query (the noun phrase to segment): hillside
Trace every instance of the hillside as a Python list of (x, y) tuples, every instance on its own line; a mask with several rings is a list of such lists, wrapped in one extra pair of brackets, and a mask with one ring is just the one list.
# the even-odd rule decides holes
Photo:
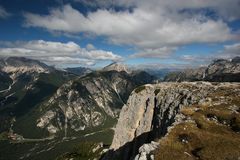
[(116, 120), (122, 107), (126, 102), (129, 95), (134, 88), (138, 86), (146, 83), (152, 80), (149, 75), (141, 75), (141, 79), (134, 78), (138, 75), (130, 75), (125, 72), (119, 72), (115, 71), (103, 72), (99, 71), (97, 72), (93, 72), (83, 77), (70, 81), (59, 88), (55, 94), (45, 103), (41, 106), (39, 110), (42, 114), (37, 121), (37, 126), (41, 128), (46, 128), (50, 133), (54, 133), (60, 130), (64, 130), (65, 127), (76, 132), (78, 131), (85, 130), (97, 127), (101, 127), (100, 128), (106, 124), (112, 123), (109, 127), (114, 124), (114, 118), (116, 122)]
[(59, 71), (40, 62), (39, 61), (16, 57), (12, 57), (5, 59), (1, 59), (1, 65), (0, 69), (1, 77), (1, 83), (5, 86), (0, 92), (0, 114), (2, 119), (1, 124), (0, 131), (9, 130), (11, 120), (13, 117), (18, 118), (27, 113), (46, 98), (55, 92), (59, 86), (70, 79), (74, 78), (74, 75)]

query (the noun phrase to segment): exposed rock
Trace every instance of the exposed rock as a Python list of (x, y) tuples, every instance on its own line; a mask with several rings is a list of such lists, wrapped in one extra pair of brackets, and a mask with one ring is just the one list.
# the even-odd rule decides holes
[(154, 160), (154, 158), (153, 151), (158, 148), (159, 144), (156, 142), (152, 141), (151, 143), (142, 145), (139, 149), (138, 154), (134, 159), (135, 160)]
[(37, 125), (37, 126), (42, 128), (46, 126), (51, 120), (51, 118), (52, 120), (55, 115), (55, 112), (51, 111), (47, 111), (44, 116), (43, 116), (38, 120)]
[(122, 146), (126, 143), (132, 141), (136, 137), (144, 133), (150, 132), (152, 129), (162, 127), (161, 133), (157, 133), (160, 135), (164, 133), (169, 125), (174, 122), (174, 119), (180, 108), (184, 105), (192, 104), (197, 103), (205, 97), (208, 89), (211, 84), (200, 82), (199, 84), (193, 83), (162, 83), (154, 85), (145, 85), (145, 88), (140, 92), (136, 93), (137, 89), (131, 94), (127, 103), (122, 109), (118, 123), (115, 130), (115, 134), (111, 148), (115, 149), (115, 150)]
[(154, 99), (153, 99), (149, 97), (154, 97), (153, 86), (151, 85), (147, 85), (144, 90), (137, 94), (136, 93), (132, 93), (129, 98), (127, 104), (123, 106), (115, 131), (115, 133), (111, 148), (116, 150), (117, 149), (122, 146), (126, 143), (131, 141), (136, 137), (142, 134), (142, 133), (150, 131), (153, 116), (154, 108)]
[[(122, 109), (115, 131), (115, 133), (111, 148), (117, 152), (122, 152), (129, 155), (122, 158), (125, 159), (133, 159), (137, 152), (139, 147), (148, 142), (165, 135), (167, 133), (169, 126), (178, 124), (182, 122), (185, 117), (179, 113), (180, 109), (184, 106), (192, 105), (205, 104), (209, 102), (208, 94), (213, 93), (217, 89), (221, 87), (226, 87), (231, 86), (236, 84), (223, 83), (217, 84), (212, 84), (208, 82), (186, 82), (182, 83), (163, 83), (152, 85), (146, 85), (136, 89), (132, 92), (130, 96), (126, 105)], [(181, 139), (184, 143), (188, 143), (188, 139)], [(192, 119), (185, 119), (191, 123)], [(143, 152), (143, 157), (145, 156)]]

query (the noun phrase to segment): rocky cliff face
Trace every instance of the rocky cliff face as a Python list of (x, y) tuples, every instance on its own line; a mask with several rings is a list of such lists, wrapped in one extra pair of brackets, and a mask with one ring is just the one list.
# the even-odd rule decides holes
[[(157, 138), (164, 136), (167, 132), (169, 126), (182, 122), (184, 119), (188, 120), (180, 112), (181, 109), (186, 106), (205, 104), (212, 100), (207, 96), (212, 93), (213, 93), (217, 90), (222, 90), (235, 89), (235, 84), (226, 84), (222, 83), (218, 84), (213, 84), (206, 82), (187, 82), (183, 83), (163, 83), (152, 85), (146, 85), (136, 88), (131, 94), (127, 102), (122, 109), (115, 131), (114, 138), (111, 147), (115, 152), (108, 155), (115, 156), (121, 156), (121, 152), (128, 156), (120, 157), (123, 159), (134, 159), (136, 155), (136, 159), (141, 159), (141, 157), (147, 159), (152, 156), (145, 153), (141, 153), (145, 150), (148, 150), (152, 148), (156, 148), (156, 145), (143, 146), (139, 151), (139, 156), (138, 153), (138, 148), (144, 144), (144, 143), (148, 143)], [(239, 89), (239, 85), (236, 85), (237, 86)]]
[(203, 67), (195, 69), (188, 69), (181, 72), (174, 72), (170, 73), (166, 76), (165, 77), (164, 81), (175, 81), (179, 82), (184, 81), (205, 81), (224, 82), (239, 82), (240, 80), (240, 62), (239, 57), (236, 57), (231, 60), (219, 59), (214, 61), (209, 65), (207, 67)]

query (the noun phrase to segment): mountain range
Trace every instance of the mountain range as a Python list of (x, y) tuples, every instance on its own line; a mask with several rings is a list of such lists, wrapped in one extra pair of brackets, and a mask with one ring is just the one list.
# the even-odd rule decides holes
[[(61, 69), (46, 65), (40, 61), (19, 57), (0, 58), (0, 159), (56, 159), (60, 160), (67, 159), (113, 159), (134, 160), (163, 159), (208, 159), (211, 155), (218, 159), (228, 159), (229, 153), (233, 153), (231, 160), (240, 156), (240, 136), (239, 102), (240, 90), (239, 82), (240, 66), (240, 57), (229, 60), (220, 59), (214, 61), (206, 67), (185, 70), (178, 72), (164, 71), (165, 78), (158, 84), (159, 72), (145, 71), (130, 69), (125, 65), (120, 63), (113, 63), (99, 70), (94, 70), (82, 67)], [(225, 146), (218, 145), (218, 138), (224, 142)], [(227, 150), (220, 154), (218, 150)]]
[[(24, 58), (14, 57), (0, 60), (1, 79), (2, 87), (0, 93), (0, 110), (1, 124), (0, 130), (2, 133), (8, 133), (12, 140), (18, 138), (21, 143), (29, 140), (39, 142), (39, 141), (48, 140), (59, 138), (69, 139), (81, 136), (83, 137), (92, 134), (100, 132), (108, 132), (112, 133), (111, 129), (117, 121), (121, 108), (126, 102), (132, 90), (138, 86), (152, 82), (154, 77), (143, 71), (133, 72), (129, 73), (124, 70), (119, 70), (120, 65), (112, 64), (102, 70), (94, 71), (82, 68), (59, 70), (38, 61)], [(34, 156), (22, 156), (25, 158), (36, 158)], [(79, 73), (79, 69), (83, 70)]]
[(239, 82), (240, 80), (240, 57), (236, 57), (230, 60), (222, 59), (217, 59), (215, 60), (210, 64), (206, 67), (202, 67), (194, 69), (187, 69), (182, 71), (176, 72), (171, 72), (165, 76), (164, 81), (174, 81), (178, 82), (185, 81), (198, 81), (227, 82)]

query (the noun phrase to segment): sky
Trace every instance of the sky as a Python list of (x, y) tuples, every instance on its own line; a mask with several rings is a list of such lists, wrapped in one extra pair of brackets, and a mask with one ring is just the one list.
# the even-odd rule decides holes
[(19, 56), (40, 60), (50, 65), (54, 65), (61, 68), (82, 66), (86, 67), (99, 68), (113, 62), (119, 62), (127, 64), (134, 67), (155, 69), (168, 68), (189, 68), (203, 66), (209, 64), (213, 59), (222, 58), (230, 59), (240, 55), (240, 0), (130, 0), (0, 0), (0, 57)]

